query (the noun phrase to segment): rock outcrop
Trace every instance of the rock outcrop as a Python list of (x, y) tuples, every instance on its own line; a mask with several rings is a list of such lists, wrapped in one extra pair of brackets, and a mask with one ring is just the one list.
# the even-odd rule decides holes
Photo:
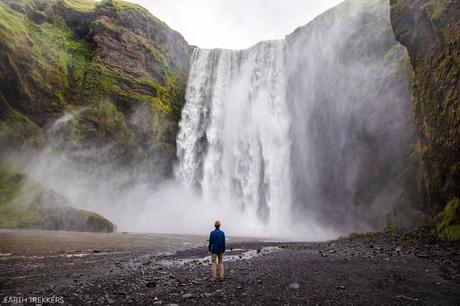
[[(171, 175), (175, 151), (176, 136), (181, 109), (184, 103), (184, 91), (189, 68), (189, 60), (192, 49), (183, 37), (138, 5), (116, 0), (97, 2), (90, 0), (0, 0), (0, 156), (4, 164), (19, 153), (32, 155), (45, 149), (57, 156), (63, 155), (79, 167), (86, 169), (114, 169), (118, 171), (142, 169), (143, 174), (163, 177)], [(0, 227), (20, 227), (65, 230), (112, 232), (115, 228), (111, 222), (94, 213), (73, 208), (66, 198), (23, 175), (8, 176), (8, 172), (0, 171), (1, 190), (0, 199)]]
[(13, 168), (0, 163), (0, 228), (19, 228), (61, 230), (93, 232), (112, 232), (116, 230), (116, 226), (111, 222), (103, 217), (95, 213), (83, 210), (72, 208), (68, 200), (61, 195), (30, 179)]
[(191, 48), (182, 36), (139, 6), (118, 0), (97, 2), (89, 0), (80, 1), (68, 0), (1, 0), (0, 5), (0, 143), (11, 150), (49, 145), (57, 151), (64, 151), (77, 161), (105, 163), (116, 163), (127, 166), (134, 160), (137, 164), (144, 162), (156, 173), (170, 174), (172, 162), (175, 156), (175, 140), (189, 66)]
[(458, 206), (458, 198), (460, 194), (460, 12), (460, 1), (456, 0), (391, 0), (391, 21), (397, 39), (407, 48), (410, 58), (412, 77), (412, 104), (418, 135), (418, 139), (416, 147), (416, 156), (418, 160), (418, 173), (416, 177), (418, 190), (422, 196), (422, 200), (416, 204), (419, 208), (433, 215), (441, 213), (438, 219), (438, 233), (442, 239), (460, 239), (460, 216)]

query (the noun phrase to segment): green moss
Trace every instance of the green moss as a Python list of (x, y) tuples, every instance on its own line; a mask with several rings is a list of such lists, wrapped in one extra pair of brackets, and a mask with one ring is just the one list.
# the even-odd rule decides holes
[(40, 205), (35, 202), (24, 206), (10, 207), (5, 207), (0, 209), (1, 216), (0, 219), (0, 227), (9, 228), (26, 228), (33, 227), (41, 223), (42, 217), (40, 211)]
[(9, 8), (2, 2), (0, 2), (0, 35), (3, 41), (7, 43), (11, 47), (16, 47), (20, 43), (24, 43), (27, 38), (25, 16)]
[(112, 232), (115, 230), (114, 226), (110, 221), (98, 214), (93, 212), (82, 210), (78, 210), (79, 214), (83, 216), (87, 217), (86, 224), (87, 230), (99, 232)]
[(439, 236), (440, 239), (444, 241), (460, 241), (460, 224), (458, 224), (456, 225), (450, 226), (444, 229), (444, 230)]
[(69, 87), (69, 77), (75, 81), (82, 81), (92, 55), (92, 49), (88, 42), (81, 40), (75, 38), (73, 33), (66, 27), (62, 20), (58, 20), (52, 24), (47, 23), (39, 26), (31, 23), (27, 23), (27, 32), (33, 43), (31, 52), (35, 60), (32, 69), (38, 82), (45, 80), (52, 84), (56, 84), (58, 88), (65, 89)]
[[(41, 134), (41, 129), (37, 126), (43, 126), (75, 108), (88, 107), (86, 110), (68, 122), (59, 137), (69, 141), (69, 148), (78, 150), (91, 146), (115, 147), (114, 151), (119, 150), (119, 156), (130, 154), (128, 147), (136, 144), (133, 127), (128, 125), (124, 113), (129, 113), (141, 104), (151, 105), (151, 123), (145, 122), (142, 127), (141, 135), (148, 134), (149, 139), (160, 140), (174, 144), (174, 129), (180, 114), (180, 109), (184, 94), (185, 77), (183, 72), (174, 70), (174, 62), (168, 63), (168, 56), (162, 49), (162, 42), (154, 40), (157, 35), (161, 40), (162, 31), (172, 31), (144, 9), (137, 5), (117, 0), (97, 2), (89, 0), (37, 0), (38, 5), (31, 1), (5, 0), (0, 2), (0, 40), (4, 42), (6, 47), (5, 58), (9, 61), (6, 66), (9, 70), (0, 73), (0, 77), (13, 84), (20, 83), (16, 92), (8, 93), (3, 100), (11, 112), (0, 122), (0, 136), (2, 143), (10, 144), (13, 138), (24, 145), (34, 130)], [(82, 12), (94, 12), (99, 5), (107, 5), (104, 12), (111, 11), (93, 23), (94, 14), (81, 14), (94, 33), (110, 36), (109, 31), (119, 35), (127, 26), (120, 21), (141, 18), (152, 18), (146, 23), (154, 26), (159, 33), (145, 46), (152, 46), (148, 55), (150, 59), (159, 62), (160, 68), (151, 79), (148, 71), (143, 71), (141, 67), (132, 72), (130, 66), (125, 66), (126, 71), (107, 64), (95, 54), (95, 45), (88, 41), (79, 38), (64, 22), (62, 12), (66, 14), (71, 10)], [(18, 111), (22, 108), (13, 109), (7, 100), (13, 95), (19, 94), (27, 107), (23, 114)], [(41, 19), (36, 22), (30, 20), (28, 16), (34, 16), (35, 12), (47, 15), (46, 20)], [(9, 5), (14, 2), (13, 7), (21, 12), (21, 7), (26, 8), (27, 13), (14, 11)], [(54, 9), (62, 4), (70, 10)]]
[(159, 110), (170, 116), (178, 109), (174, 110), (174, 105), (178, 98), (182, 93), (181, 89), (182, 87), (182, 83), (181, 78), (175, 75), (170, 74), (166, 76), (164, 85), (157, 83), (152, 83), (152, 85), (155, 89), (157, 93), (157, 97), (152, 100), (154, 106)]
[(72, 140), (75, 145), (79, 145), (81, 144), (87, 139), (93, 135), (97, 135), (98, 131), (98, 130), (95, 125), (91, 125), (83, 121), (75, 120), (71, 123), (72, 125)]
[(431, 19), (435, 19), (437, 18), (448, 8), (449, 4), (454, 2), (454, 0), (429, 0), (423, 7), (429, 14), (429, 15)]
[(0, 164), (0, 227), (18, 227), (27, 224), (35, 224), (40, 221), (40, 216), (36, 199), (37, 193), (42, 189), (36, 184), (27, 180), (26, 177), (18, 172), (15, 168), (5, 164)]
[(16, 111), (7, 104), (5, 103), (0, 103), (0, 107), (4, 113), (4, 120), (0, 122), (0, 139), (1, 139), (10, 145), (20, 145), (24, 143), (28, 139), (34, 138), (36, 146), (39, 146), (43, 141), (43, 135), (40, 128), (35, 124), (27, 117), (19, 112)]
[(172, 108), (171, 104), (163, 102), (162, 100), (156, 97), (154, 97), (153, 99), (152, 97), (152, 102), (156, 110), (157, 110), (164, 113), (169, 114), (172, 112)]
[[(88, 74), (86, 81), (85, 88), (90, 92), (99, 96), (108, 95), (113, 96), (113, 95), (145, 103), (152, 104), (156, 110), (165, 114), (171, 116), (174, 110), (173, 105), (178, 96), (181, 92), (180, 78), (173, 75), (167, 75), (165, 79), (165, 84), (161, 84), (150, 79), (145, 78), (135, 79), (122, 71), (117, 69), (111, 69), (101, 64), (93, 63)], [(135, 84), (140, 84), (148, 86), (152, 89), (152, 95), (146, 95), (145, 92), (139, 92), (133, 89)]]
[[(35, 92), (51, 92), (55, 99), (40, 103), (40, 99), (36, 99), (37, 107), (50, 112), (54, 112), (66, 107), (66, 101), (65, 94), (68, 90), (82, 84), (92, 56), (93, 48), (87, 41), (76, 38), (75, 34), (67, 27), (61, 18), (56, 18), (52, 23), (46, 22), (39, 25), (27, 19), (25, 15), (19, 13), (0, 3), (0, 39), (4, 39), (13, 53), (19, 53), (31, 60), (27, 62), (28, 70), (20, 77), (24, 84), (22, 88), (28, 96), (34, 97)], [(29, 78), (34, 82), (35, 86), (29, 86)]]
[(10, 134), (11, 133), (11, 129), (6, 122), (2, 121), (0, 121), (0, 138)]
[(63, 2), (66, 7), (82, 12), (94, 12), (96, 9), (96, 2), (93, 0), (64, 0)]
[(460, 240), (460, 200), (457, 198), (452, 199), (446, 206), (443, 212), (438, 215), (438, 220), (436, 228), (436, 231), (439, 239), (445, 241)]
[(45, 197), (50, 199), (50, 203), (42, 203), (42, 195), (50, 191), (43, 186), (27, 178), (18, 172), (15, 168), (5, 164), (0, 164), (0, 228), (39, 228), (65, 230), (96, 231), (110, 232), (114, 231), (114, 225), (109, 221), (98, 214), (83, 210), (76, 209), (63, 205), (66, 199), (51, 192), (51, 196)]
[(117, 0), (105, 0), (100, 3), (104, 5), (110, 3), (111, 3), (115, 9), (120, 10), (132, 9), (144, 14), (150, 14), (146, 9), (139, 5), (134, 3)]
[(96, 20), (93, 22), (93, 26), (102, 28), (114, 34), (119, 34), (122, 32), (122, 28), (119, 26), (113, 23), (109, 20), (105, 18), (101, 18), (101, 19)]
[(3, 206), (9, 203), (18, 193), (21, 187), (22, 183), (22, 179), (20, 175), (11, 167), (4, 164), (0, 164), (0, 206)]
[(109, 97), (119, 97), (128, 100), (138, 101), (144, 103), (149, 103), (150, 96), (145, 95), (145, 93), (139, 93), (134, 88), (138, 87), (139, 81), (119, 69), (109, 68), (97, 62), (93, 62), (90, 66), (85, 76), (85, 79), (82, 90), (86, 96), (95, 101), (99, 100), (103, 100)]
[(152, 55), (157, 62), (160, 63), (161, 66), (164, 71), (168, 68), (168, 65), (166, 60), (162, 52), (155, 48), (149, 48), (149, 50)]
[(83, 111), (77, 116), (67, 122), (61, 129), (60, 133), (72, 143), (74, 150), (78, 150), (84, 147), (92, 146), (105, 145), (109, 139), (114, 144), (124, 144), (128, 145), (133, 143), (133, 135), (127, 126), (124, 114), (118, 110), (114, 104), (107, 100), (100, 100), (91, 107)]

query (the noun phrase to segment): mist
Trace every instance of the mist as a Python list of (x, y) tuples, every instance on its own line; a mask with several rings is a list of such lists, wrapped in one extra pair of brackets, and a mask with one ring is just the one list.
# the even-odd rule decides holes
[[(203, 197), (195, 190), (173, 179), (160, 179), (139, 175), (142, 171), (142, 167), (128, 171), (121, 171), (111, 167), (103, 166), (91, 169), (83, 168), (66, 154), (48, 149), (23, 155), (11, 155), (6, 159), (34, 181), (39, 183), (66, 197), (71, 206), (81, 209), (93, 211), (102, 215), (116, 224), (119, 232), (130, 232), (192, 234), (206, 235), (216, 219), (222, 220), (223, 226), (230, 236), (269, 238), (274, 239), (306, 239), (297, 234), (293, 228), (283, 231), (268, 228), (257, 216), (246, 215), (239, 211), (230, 203), (219, 203)], [(318, 240), (334, 236), (335, 232), (324, 235), (323, 230), (318, 227), (307, 239), (312, 240)], [(85, 155), (89, 152), (81, 153)], [(27, 190), (28, 186), (23, 186)]]
[[(177, 156), (172, 177), (165, 177), (160, 170), (165, 167), (153, 160), (133, 162), (124, 167), (96, 160), (110, 155), (111, 146), (95, 146), (91, 149), (75, 148), (60, 132), (75, 119), (91, 109), (82, 108), (64, 115), (49, 126), (45, 133), (49, 145), (42, 151), (8, 155), (8, 160), (33, 179), (67, 198), (73, 207), (97, 212), (117, 225), (119, 231), (192, 234), (207, 234), (215, 220), (220, 219), (227, 235), (309, 241), (327, 240), (355, 231), (381, 230), (385, 225), (385, 215), (399, 196), (406, 163), (410, 152), (413, 129), (410, 113), (408, 77), (404, 65), (408, 54), (395, 40), (389, 22), (388, 1), (368, 1), (348, 1), (322, 15), (307, 25), (298, 29), (284, 40), (266, 41), (244, 50), (195, 49), (192, 59), (184, 107), (177, 137)], [(139, 111), (133, 110), (128, 121), (135, 124)], [(87, 158), (97, 161), (85, 165)]]
[(404, 180), (407, 175), (406, 167), (413, 144), (414, 126), (411, 113), (408, 77), (406, 66), (408, 57), (405, 49), (395, 41), (389, 21), (389, 3), (385, 1), (347, 1), (317, 18), (306, 27), (298, 30), (287, 38), (289, 47), (287, 53), (288, 95), (289, 105), (295, 123), (291, 127), (291, 136), (294, 140), (291, 159), (294, 187), (294, 201), (301, 204), (296, 206), (296, 216), (302, 218), (307, 215), (327, 224), (334, 224), (341, 232), (382, 230), (386, 225), (385, 216), (400, 196)]

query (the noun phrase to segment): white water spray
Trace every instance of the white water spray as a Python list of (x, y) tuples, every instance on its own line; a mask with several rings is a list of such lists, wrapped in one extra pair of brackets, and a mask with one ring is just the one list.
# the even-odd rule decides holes
[(266, 41), (258, 44), (250, 49), (239, 51), (216, 49), (212, 50), (196, 49), (192, 58), (192, 63), (186, 95), (186, 104), (183, 109), (177, 141), (179, 162), (176, 168), (176, 176), (185, 184), (201, 191), (202, 195), (207, 202), (222, 207), (223, 211), (232, 211), (252, 224), (257, 223), (266, 231), (279, 235), (291, 221), (291, 198), (290, 151), (291, 147), (289, 133), (290, 119), (285, 96), (284, 41)]
[[(24, 172), (36, 181), (64, 196), (76, 207), (98, 212), (118, 225), (119, 231), (133, 231), (199, 234), (207, 233), (215, 219), (221, 219), (228, 235), (295, 239), (312, 241), (330, 239), (349, 232), (382, 229), (385, 223), (385, 215), (399, 191), (409, 153), (412, 129), (404, 50), (396, 42), (391, 31), (388, 3), (383, 0), (347, 1), (291, 34), (283, 41), (262, 42), (249, 49), (240, 51), (195, 49), (193, 56), (177, 142), (178, 162), (175, 166), (175, 179), (170, 180), (150, 172), (140, 163), (132, 169), (119, 169), (110, 164), (93, 167), (81, 167), (81, 160), (107, 155), (111, 145), (80, 150), (62, 130), (79, 118), (79, 112), (62, 116), (49, 130), (50, 148), (41, 152), (27, 154), (24, 158), (13, 157)], [(374, 35), (378, 29), (383, 35)]]

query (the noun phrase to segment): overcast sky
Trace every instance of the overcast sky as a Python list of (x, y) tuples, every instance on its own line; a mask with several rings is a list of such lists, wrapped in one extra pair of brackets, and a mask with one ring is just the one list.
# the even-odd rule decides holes
[(182, 34), (189, 43), (204, 48), (218, 48), (241, 49), (246, 48), (262, 40), (282, 38), (299, 26), (304, 25), (318, 15), (341, 2), (343, 0), (128, 0), (139, 4), (148, 9), (154, 15)]

